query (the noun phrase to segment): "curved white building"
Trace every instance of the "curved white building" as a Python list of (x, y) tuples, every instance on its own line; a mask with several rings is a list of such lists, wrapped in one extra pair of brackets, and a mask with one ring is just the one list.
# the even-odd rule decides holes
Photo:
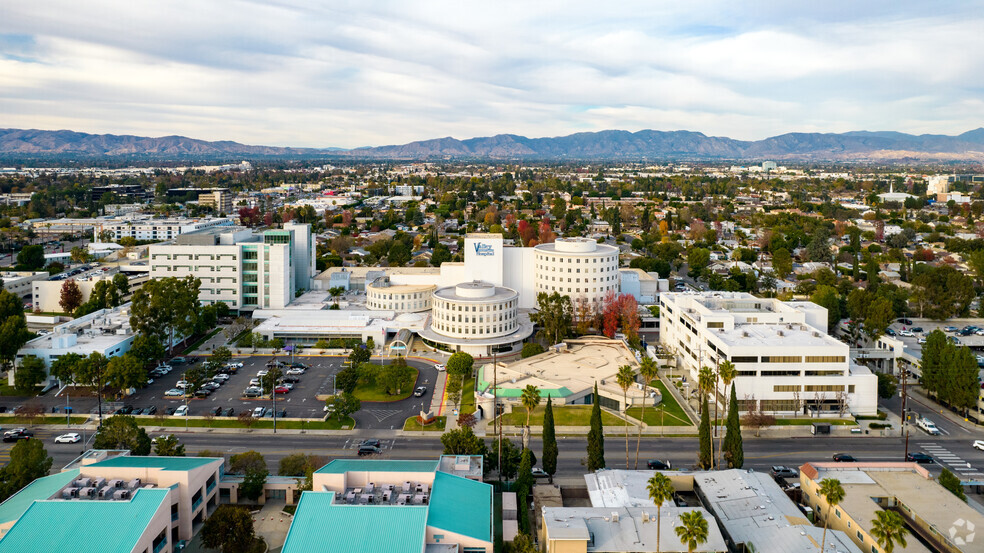
[(376, 278), (372, 283), (366, 285), (366, 308), (373, 310), (394, 311), (400, 313), (420, 312), (430, 310), (432, 306), (432, 298), (436, 285), (393, 284), (387, 276)]
[(534, 294), (544, 292), (549, 294), (555, 292), (569, 296), (576, 303), (581, 297), (592, 305), (598, 305), (609, 292), (619, 293), (619, 251), (616, 247), (598, 243), (592, 239), (576, 237), (574, 238), (559, 238), (553, 243), (541, 244), (534, 247)]
[(533, 327), (528, 318), (519, 314), (519, 294), (514, 290), (483, 281), (471, 281), (433, 291), (431, 324), (420, 334), (426, 343), (444, 350), (461, 351), (480, 356), (516, 351), (522, 347), (522, 342), (532, 334)]

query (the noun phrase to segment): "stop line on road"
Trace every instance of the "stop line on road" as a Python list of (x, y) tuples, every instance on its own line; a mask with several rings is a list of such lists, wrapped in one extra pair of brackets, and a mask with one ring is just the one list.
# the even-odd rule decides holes
[(969, 477), (984, 477), (984, 473), (959, 456), (951, 452), (944, 447), (934, 442), (917, 444), (937, 461), (940, 465), (947, 464), (960, 478), (965, 480)]

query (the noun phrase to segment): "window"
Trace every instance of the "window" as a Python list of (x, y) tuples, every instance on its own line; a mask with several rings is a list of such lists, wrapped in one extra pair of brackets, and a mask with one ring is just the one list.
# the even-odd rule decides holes
[(761, 361), (763, 363), (802, 363), (802, 356), (762, 356)]
[(774, 385), (774, 392), (799, 392), (802, 388), (798, 385)]
[(716, 329), (723, 329), (725, 323), (721, 322), (708, 322), (707, 324), (707, 328)]
[(845, 356), (805, 356), (805, 363), (842, 363), (846, 360)]
[(758, 356), (735, 356), (731, 358), (733, 363), (758, 363)]

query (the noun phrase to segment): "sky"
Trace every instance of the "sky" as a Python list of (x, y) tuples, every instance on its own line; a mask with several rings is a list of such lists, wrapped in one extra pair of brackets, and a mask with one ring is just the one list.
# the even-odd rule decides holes
[(4, 1), (0, 7), (0, 127), (51, 129), (149, 136), (177, 135), (275, 146), (330, 147), (376, 146), (449, 136), (463, 138), (508, 133), (537, 137), (610, 129), (689, 130), (747, 140), (789, 132), (900, 131), (914, 133), (958, 134), (984, 125), (984, 2), (866, 1), (628, 1), (378, 1), (86, 0)]

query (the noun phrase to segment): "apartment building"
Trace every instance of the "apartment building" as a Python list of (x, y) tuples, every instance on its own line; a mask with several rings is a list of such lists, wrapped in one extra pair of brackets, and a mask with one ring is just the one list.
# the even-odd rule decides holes
[(50, 276), (48, 272), (44, 271), (33, 272), (29, 271), (20, 271), (16, 272), (10, 271), (0, 272), (0, 277), (4, 289), (19, 297), (24, 298), (30, 297), (32, 290), (32, 283), (39, 281), (47, 281)]
[[(738, 377), (734, 380), (741, 411), (757, 410), (782, 415), (813, 414), (823, 416), (852, 414), (873, 416), (877, 409), (877, 377), (866, 368), (852, 362), (848, 345), (828, 335), (826, 309), (811, 302), (790, 302), (759, 298), (747, 293), (731, 292), (706, 292), (702, 293), (665, 293), (660, 295), (660, 344), (676, 356), (678, 367), (687, 372), (690, 382), (696, 382), (699, 369), (703, 366), (714, 368), (726, 360), (735, 364)], [(718, 401), (723, 405), (726, 392), (722, 386), (718, 393)]]
[(314, 274), (315, 247), (311, 234), (310, 225), (286, 223), (283, 229), (265, 231), (257, 235), (243, 227), (215, 228), (180, 236), (171, 244), (151, 245), (150, 250), (150, 278), (180, 277), (192, 276), (201, 279), (200, 302), (208, 304), (224, 301), (232, 310), (283, 309), (295, 296), (295, 292), (309, 288)]
[(94, 235), (97, 239), (105, 232), (112, 234), (112, 240), (117, 241), (122, 238), (129, 237), (139, 240), (166, 241), (174, 239), (182, 235), (216, 227), (233, 226), (233, 220), (226, 218), (213, 218), (191, 219), (187, 218), (155, 219), (147, 217), (143, 218), (96, 220), (93, 225)]

